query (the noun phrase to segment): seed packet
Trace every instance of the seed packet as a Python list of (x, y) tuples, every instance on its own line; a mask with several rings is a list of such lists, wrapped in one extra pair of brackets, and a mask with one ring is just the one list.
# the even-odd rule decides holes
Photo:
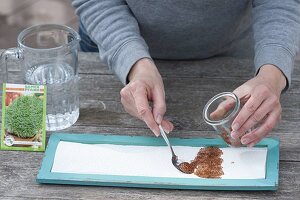
[(45, 144), (46, 132), (45, 128), (46, 122), (46, 87), (38, 85), (9, 84), (8, 84), (3, 84), (2, 107), (2, 127), (0, 145), (0, 150), (11, 150), (34, 151), (45, 151)]

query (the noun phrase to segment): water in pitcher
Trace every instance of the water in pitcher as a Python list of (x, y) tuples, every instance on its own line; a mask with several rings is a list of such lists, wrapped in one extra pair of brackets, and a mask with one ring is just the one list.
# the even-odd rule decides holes
[(47, 107), (46, 130), (51, 131), (60, 130), (66, 128), (75, 123), (79, 116), (79, 94), (77, 80), (78, 82), (78, 77), (74, 75), (74, 69), (69, 65), (65, 63), (47, 63), (34, 66), (28, 68), (27, 72), (25, 72), (25, 82), (29, 84), (38, 84), (47, 86)]

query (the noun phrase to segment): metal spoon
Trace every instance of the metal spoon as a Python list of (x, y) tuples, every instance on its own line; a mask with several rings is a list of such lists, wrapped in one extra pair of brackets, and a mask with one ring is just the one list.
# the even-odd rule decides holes
[(160, 132), (163, 138), (169, 147), (171, 151), (172, 155), (171, 161), (172, 161), (173, 166), (179, 170), (180, 172), (185, 173), (185, 172), (181, 170), (180, 165), (183, 162), (179, 162), (178, 159), (178, 158), (174, 152), (174, 151), (169, 141), (167, 136), (164, 131), (161, 125), (159, 125)]

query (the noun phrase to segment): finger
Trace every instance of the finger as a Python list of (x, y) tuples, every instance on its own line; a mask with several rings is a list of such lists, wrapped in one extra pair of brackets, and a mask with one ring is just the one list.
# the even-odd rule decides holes
[(166, 111), (165, 95), (164, 90), (164, 89), (160, 87), (155, 87), (152, 94), (153, 108), (153, 115), (155, 118), (157, 124), (161, 124), (164, 115)]
[(253, 147), (260, 141), (261, 141), (262, 138), (257, 138), (257, 139), (248, 144), (247, 147)]
[[(236, 101), (231, 97), (226, 97), (226, 100), (222, 102), (218, 105), (217, 109), (210, 114), (211, 119), (214, 120), (219, 120), (224, 118), (224, 117), (227, 113), (230, 110), (236, 105)], [(247, 102), (250, 96), (247, 94), (242, 93), (238, 92), (238, 89), (234, 91), (234, 92), (240, 100), (241, 104), (245, 104), (246, 100)]]
[(248, 119), (237, 131), (233, 131), (231, 134), (231, 137), (235, 139), (238, 138), (243, 135), (249, 130), (262, 121), (271, 110), (272, 109), (274, 108), (273, 103), (269, 101), (264, 101), (259, 107)]
[(220, 103), (216, 109), (216, 110), (211, 113), (210, 114), (210, 118), (213, 120), (218, 120), (223, 119), (227, 112), (235, 106), (235, 101), (234, 99), (230, 97), (226, 97), (226, 99)]
[(261, 104), (266, 97), (266, 95), (261, 95), (260, 92), (254, 92), (253, 94), (245, 104), (240, 111), (237, 116), (234, 120), (232, 124), (232, 127), (233, 131), (237, 131), (248, 119), (257, 109)]
[(161, 123), (161, 124), (163, 128), (166, 133), (170, 133), (174, 128), (174, 125), (169, 121), (165, 119), (163, 119)]
[(280, 118), (281, 109), (279, 108), (275, 110), (269, 113), (269, 114), (265, 121), (261, 125), (261, 126), (254, 130), (249, 133), (245, 134), (241, 139), (242, 144), (248, 145), (249, 144), (254, 145), (251, 143), (255, 143), (259, 141), (269, 133), (275, 126), (279, 120)]
[(137, 112), (139, 116), (146, 124), (152, 131), (156, 136), (159, 136), (160, 134), (159, 128), (155, 120), (154, 119), (153, 115), (148, 102), (148, 93), (146, 88), (142, 86), (135, 86), (137, 87), (133, 90), (131, 90), (132, 95), (134, 99)]

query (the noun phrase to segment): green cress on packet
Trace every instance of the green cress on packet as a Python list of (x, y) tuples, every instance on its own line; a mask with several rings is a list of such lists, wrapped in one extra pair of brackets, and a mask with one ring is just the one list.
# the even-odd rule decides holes
[(46, 87), (38, 85), (9, 84), (8, 84), (3, 84), (2, 109), (2, 126), (1, 137), (0, 150), (12, 150), (35, 151), (45, 151), (45, 144), (46, 132), (45, 128), (46, 122)]

